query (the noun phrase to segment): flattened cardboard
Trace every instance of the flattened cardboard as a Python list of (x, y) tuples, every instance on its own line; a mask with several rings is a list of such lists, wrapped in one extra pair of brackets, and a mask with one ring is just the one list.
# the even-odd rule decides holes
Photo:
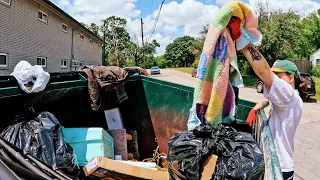
[(201, 174), (201, 178), (199, 179), (204, 180), (210, 180), (212, 177), (212, 175), (214, 171), (216, 166), (216, 162), (218, 157), (215, 155), (210, 155), (202, 164), (200, 168), (201, 168), (200, 170)]
[(128, 180), (132, 179), (135, 180), (147, 179), (160, 180), (169, 180), (169, 176), (168, 172), (159, 171), (140, 167), (120, 162), (110, 159), (102, 157), (94, 157), (83, 169), (86, 175), (92, 177), (102, 179), (107, 179)]

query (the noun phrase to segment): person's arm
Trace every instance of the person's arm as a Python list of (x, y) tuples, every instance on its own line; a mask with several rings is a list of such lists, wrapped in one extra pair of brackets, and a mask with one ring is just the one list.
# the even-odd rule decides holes
[(272, 72), (268, 63), (266, 60), (258, 50), (250, 44), (241, 50), (251, 65), (253, 69), (256, 74), (264, 83), (267, 88), (270, 89), (273, 83), (274, 77), (274, 73)]
[(269, 100), (268, 99), (264, 99), (264, 100), (256, 104), (255, 107), (252, 108), (256, 111), (258, 111), (269, 106)]
[(258, 111), (268, 106), (269, 104), (269, 100), (267, 99), (265, 99), (261, 102), (257, 103), (255, 107), (251, 109), (251, 110), (248, 115), (246, 122), (249, 126), (251, 126), (255, 123), (257, 118), (256, 119), (257, 113)]

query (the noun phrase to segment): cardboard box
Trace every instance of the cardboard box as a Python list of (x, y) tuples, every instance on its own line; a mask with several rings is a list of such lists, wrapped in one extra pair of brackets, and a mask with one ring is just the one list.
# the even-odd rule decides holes
[(169, 176), (168, 172), (161, 171), (144, 168), (124, 163), (114, 160), (102, 157), (94, 157), (83, 169), (86, 175), (94, 178), (107, 180), (111, 180), (115, 179), (119, 180), (142, 179), (165, 180), (169, 180)]
[(115, 108), (115, 109), (106, 110), (104, 111), (106, 120), (107, 122), (108, 128), (109, 130), (124, 129), (124, 127), (121, 116), (119, 108)]
[(216, 162), (218, 157), (215, 155), (210, 155), (203, 163), (200, 168), (201, 168), (200, 170), (201, 174), (201, 178), (199, 179), (204, 180), (210, 180), (212, 177), (212, 175), (214, 171), (216, 166)]

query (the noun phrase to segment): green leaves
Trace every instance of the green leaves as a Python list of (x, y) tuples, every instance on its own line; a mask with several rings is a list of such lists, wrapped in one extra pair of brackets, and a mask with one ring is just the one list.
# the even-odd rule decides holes
[(271, 66), (275, 60), (280, 59), (296, 59), (305, 60), (309, 59), (310, 54), (316, 50), (320, 48), (320, 22), (319, 17), (316, 13), (312, 13), (304, 18), (300, 17), (296, 12), (292, 11), (286, 12), (280, 11), (266, 12), (262, 9), (260, 9), (259, 24), (259, 28), (263, 35), (263, 41), (260, 50), (265, 57), (268, 61)]
[(195, 55), (190, 51), (191, 49), (196, 47), (195, 44), (196, 39), (192, 37), (188, 36), (184, 36), (176, 39), (166, 47), (166, 51), (164, 56), (167, 60), (168, 66), (173, 67), (189, 67), (193, 63), (195, 59)]

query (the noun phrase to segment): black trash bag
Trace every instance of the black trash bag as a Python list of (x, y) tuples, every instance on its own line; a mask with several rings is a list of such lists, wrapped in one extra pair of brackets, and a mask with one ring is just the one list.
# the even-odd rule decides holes
[(216, 140), (214, 136), (214, 131), (211, 126), (205, 125), (201, 125), (196, 127), (194, 131), (186, 131), (180, 132), (174, 135), (170, 140), (168, 144), (168, 159), (169, 165), (168, 170), (170, 175), (170, 179), (176, 180), (181, 179), (195, 180), (200, 179), (200, 172), (199, 174), (200, 163), (210, 155)]
[(54, 116), (54, 115), (48, 112), (43, 112), (38, 115), (34, 120), (18, 122), (7, 127), (1, 134), (2, 137), (8, 141), (24, 151), (24, 153), (28, 153), (54, 169), (59, 169), (73, 176), (77, 176), (80, 170), (77, 164), (75, 155), (72, 147), (66, 143), (65, 144), (62, 128), (59, 123), (59, 122)]
[(236, 179), (243, 180), (259, 180), (264, 178), (264, 171), (265, 167), (263, 154), (257, 143), (249, 133), (241, 132), (237, 132), (234, 128), (226, 126), (221, 125), (221, 128), (217, 140), (216, 148), (214, 153), (218, 156), (217, 164), (212, 178), (214, 180), (232, 180)]

